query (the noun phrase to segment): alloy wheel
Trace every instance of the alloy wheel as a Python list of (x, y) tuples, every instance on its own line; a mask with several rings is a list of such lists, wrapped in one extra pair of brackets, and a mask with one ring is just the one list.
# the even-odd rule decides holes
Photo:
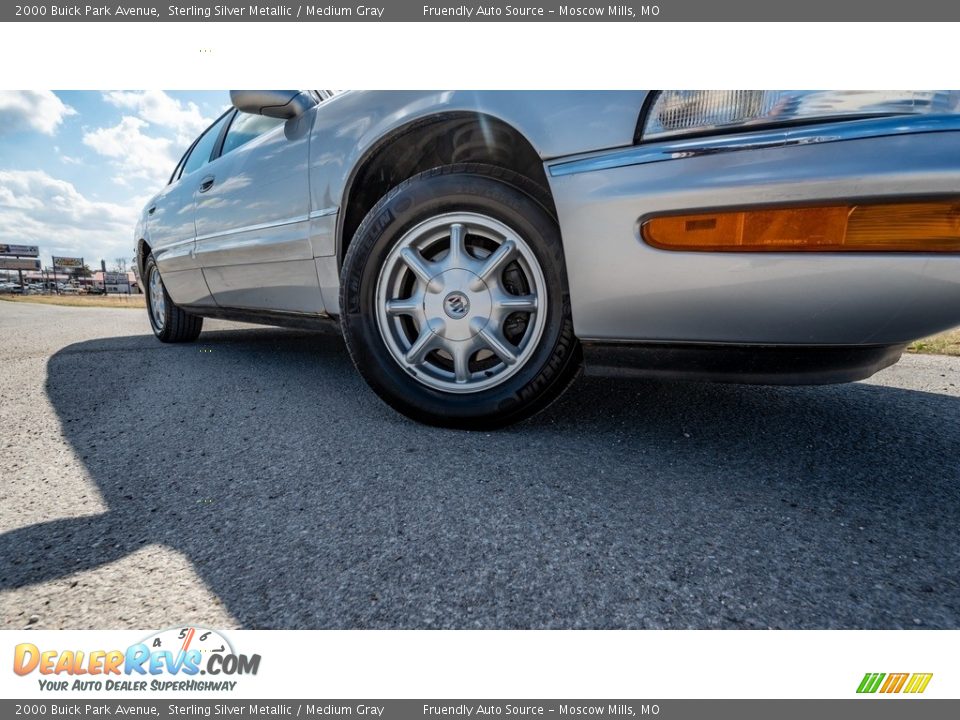
[(478, 392), (498, 385), (519, 371), (534, 352), (543, 333), (546, 314), (546, 285), (540, 264), (527, 242), (514, 230), (494, 218), (476, 213), (450, 213), (433, 217), (406, 232), (390, 252), (379, 273), (376, 291), (377, 321), (382, 338), (395, 361), (421, 383), (436, 390), (455, 393)]
[(163, 284), (156, 266), (153, 266), (150, 270), (149, 284), (150, 302), (150, 309), (151, 315), (155, 328), (159, 331), (163, 330), (165, 319), (165, 301)]

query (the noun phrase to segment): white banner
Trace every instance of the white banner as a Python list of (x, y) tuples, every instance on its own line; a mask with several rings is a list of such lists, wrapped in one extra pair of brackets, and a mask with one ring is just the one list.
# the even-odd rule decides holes
[[(944, 631), (216, 631), (186, 626), (165, 631), (5, 631), (0, 634), (0, 695), (6, 699), (109, 697), (116, 699), (157, 697), (232, 698), (416, 698), (420, 697), (521, 698), (812, 698), (835, 699), (868, 697), (857, 691), (867, 673), (907, 674), (900, 693), (869, 693), (877, 699), (960, 698), (955, 634)], [(922, 693), (904, 694), (912, 674), (931, 674)], [(189, 635), (193, 661), (179, 654)], [(108, 665), (119, 672), (103, 672)]]

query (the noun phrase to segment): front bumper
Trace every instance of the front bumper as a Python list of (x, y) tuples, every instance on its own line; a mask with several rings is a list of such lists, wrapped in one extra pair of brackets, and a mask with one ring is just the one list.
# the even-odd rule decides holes
[[(575, 332), (583, 340), (754, 345), (897, 345), (960, 324), (960, 254), (905, 253), (725, 253), (664, 251), (652, 248), (639, 238), (639, 221), (650, 214), (822, 202), (913, 199), (937, 196), (960, 196), (960, 124), (949, 130), (921, 128), (921, 121), (901, 120), (896, 133), (804, 142), (739, 145), (731, 135), (710, 152), (659, 152), (654, 144), (551, 162), (547, 168), (563, 235)], [(879, 123), (858, 123), (863, 130)], [(924, 131), (910, 133), (911, 124)]]

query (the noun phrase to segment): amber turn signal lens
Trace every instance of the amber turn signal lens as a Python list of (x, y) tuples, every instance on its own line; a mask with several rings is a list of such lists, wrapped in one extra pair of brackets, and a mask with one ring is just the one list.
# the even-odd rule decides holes
[(822, 251), (960, 252), (960, 202), (928, 202), (752, 210), (698, 214), (654, 218), (643, 223), (641, 230), (643, 239), (654, 247), (667, 250), (745, 252), (774, 251)]

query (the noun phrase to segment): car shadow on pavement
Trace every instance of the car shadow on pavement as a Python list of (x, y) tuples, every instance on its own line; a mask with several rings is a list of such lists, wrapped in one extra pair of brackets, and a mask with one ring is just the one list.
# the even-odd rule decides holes
[[(583, 628), (839, 628), (960, 627), (960, 422), (958, 397), (865, 384), (812, 388), (756, 387), (583, 378), (552, 408), (521, 425), (498, 432), (464, 432), (422, 427), (394, 413), (365, 388), (337, 335), (265, 328), (204, 333), (195, 345), (163, 345), (146, 336), (93, 340), (68, 346), (48, 360), (47, 392), (66, 437), (110, 508), (106, 513), (31, 525), (0, 535), (0, 590), (27, 586), (111, 563), (151, 543), (180, 551), (243, 627), (256, 628)], [(158, 627), (204, 618), (157, 618)]]

